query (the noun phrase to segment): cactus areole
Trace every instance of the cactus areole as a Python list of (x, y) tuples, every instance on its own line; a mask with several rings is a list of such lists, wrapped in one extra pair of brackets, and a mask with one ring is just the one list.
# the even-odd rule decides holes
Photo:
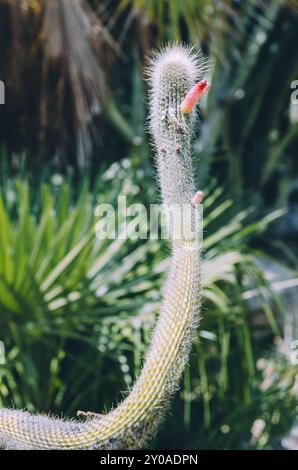
[[(172, 256), (167, 279), (165, 283), (160, 314), (153, 332), (150, 346), (141, 372), (128, 396), (109, 413), (99, 415), (91, 413), (85, 413), (85, 420), (64, 420), (42, 415), (34, 415), (27, 412), (9, 409), (0, 409), (0, 447), (6, 449), (100, 449), (140, 449), (156, 431), (165, 414), (172, 396), (178, 388), (182, 373), (187, 362), (192, 341), (199, 320), (201, 248), (196, 237), (183, 237), (179, 239), (171, 239)], [(162, 202), (166, 205), (189, 205), (193, 211), (201, 201), (204, 194), (196, 191), (191, 159), (190, 147), (195, 119), (194, 105), (208, 84), (205, 80), (199, 82), (206, 70), (206, 64), (199, 54), (187, 47), (175, 45), (167, 47), (153, 57), (148, 68), (148, 76), (150, 87), (150, 128), (155, 148), (158, 179), (161, 191)], [(187, 218), (181, 224), (189, 224), (191, 219)]]

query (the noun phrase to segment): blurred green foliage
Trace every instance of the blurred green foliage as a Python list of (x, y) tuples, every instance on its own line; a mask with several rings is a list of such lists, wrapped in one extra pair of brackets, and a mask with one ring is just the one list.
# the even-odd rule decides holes
[[(58, 174), (30, 191), (27, 176), (2, 181), (0, 201), (0, 294), (2, 355), (0, 369), (0, 397), (2, 405), (58, 413), (62, 410), (72, 416), (79, 408), (97, 410), (108, 407), (120, 397), (119, 392), (132, 384), (140, 369), (159, 305), (161, 285), (167, 263), (163, 255), (166, 250), (165, 241), (132, 239), (98, 240), (95, 235), (96, 216), (94, 210), (97, 203), (108, 202), (117, 207), (118, 194), (127, 195), (127, 204), (137, 201), (147, 205), (156, 199), (149, 169), (135, 156), (112, 165), (100, 176), (91, 189), (86, 178), (80, 189)], [(180, 429), (164, 443), (162, 435), (156, 446), (215, 446), (225, 439), (220, 430), (225, 425), (232, 428), (225, 444), (245, 446), (249, 428), (262, 414), (262, 405), (269, 407), (269, 417), (278, 410), (289, 428), (296, 399), (291, 392), (297, 371), (285, 358), (281, 374), (288, 374), (289, 395), (282, 405), (278, 397), (281, 392), (275, 383), (266, 393), (260, 393), (259, 388), (262, 378), (255, 365), (273, 336), (280, 336), (284, 310), (282, 302), (258, 265), (263, 254), (248, 245), (249, 240), (257, 234), (262, 235), (270, 222), (281, 216), (281, 210), (251, 224), (247, 221), (250, 210), (239, 211), (233, 202), (215, 182), (210, 182), (209, 191), (205, 204), (203, 285), (204, 289), (203, 316), (189, 367), (185, 372), (183, 391), (174, 411)], [(246, 426), (235, 429), (230, 425), (235, 413), (245, 414)], [(284, 424), (276, 420), (276, 435), (281, 434)], [(185, 427), (185, 440), (182, 444), (179, 435)], [(257, 307), (245, 299), (257, 299)], [(271, 444), (273, 433), (264, 444)], [(202, 441), (203, 429), (209, 430)], [(282, 380), (279, 373), (276, 380)]]

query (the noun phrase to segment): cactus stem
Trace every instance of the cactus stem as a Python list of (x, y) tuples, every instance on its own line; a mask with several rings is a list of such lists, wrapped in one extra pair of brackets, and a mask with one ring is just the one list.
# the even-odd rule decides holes
[[(183, 228), (180, 240), (171, 239), (172, 256), (167, 279), (163, 291), (163, 300), (160, 312), (142, 370), (132, 389), (125, 399), (109, 413), (101, 415), (88, 412), (78, 412), (86, 421), (74, 421), (57, 419), (41, 415), (36, 416), (23, 411), (4, 409), (0, 409), (0, 447), (7, 449), (130, 449), (141, 448), (157, 430), (169, 405), (171, 399), (179, 386), (182, 373), (188, 360), (191, 346), (199, 320), (201, 263), (201, 248), (196, 237), (192, 237), (193, 218), (185, 217), (178, 224), (178, 228)], [(200, 190), (196, 192), (191, 157), (191, 140), (195, 121), (194, 104), (198, 97), (198, 88), (193, 92), (194, 84), (206, 70), (206, 63), (198, 53), (187, 47), (173, 45), (155, 54), (149, 68), (150, 96), (150, 127), (156, 151), (156, 165), (162, 200), (165, 207), (188, 205), (192, 217), (196, 210), (193, 206), (202, 202), (203, 194)], [(181, 113), (181, 104), (185, 95), (187, 99), (187, 114)]]

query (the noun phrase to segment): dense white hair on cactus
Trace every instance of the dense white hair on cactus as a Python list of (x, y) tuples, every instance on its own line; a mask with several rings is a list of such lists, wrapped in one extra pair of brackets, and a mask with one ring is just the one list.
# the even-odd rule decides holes
[(210, 72), (211, 66), (211, 62), (203, 56), (201, 50), (197, 50), (193, 47), (175, 44), (170, 44), (158, 51), (154, 51), (148, 61), (148, 65), (145, 71), (145, 75), (149, 83), (150, 111), (149, 119), (151, 132), (156, 143), (160, 137), (158, 126), (159, 119), (160, 117), (158, 113), (159, 107), (159, 100), (164, 96), (164, 91), (169, 90), (169, 80), (174, 84), (180, 83), (181, 88), (181, 100), (185, 97), (186, 93), (192, 88), (195, 82), (203, 78)]
[[(34, 416), (26, 412), (4, 409), (0, 409), (0, 447), (11, 449), (127, 449), (142, 447), (158, 428), (172, 397), (179, 385), (181, 375), (187, 362), (192, 341), (199, 318), (200, 294), (200, 261), (201, 251), (196, 239), (182, 239), (172, 241), (173, 252), (168, 277), (163, 290), (163, 300), (160, 313), (142, 371), (129, 394), (117, 407), (105, 415), (86, 415), (86, 422), (61, 420), (43, 416)], [(156, 150), (156, 162), (161, 189), (162, 199), (165, 205), (177, 204), (182, 205), (186, 204), (194, 211), (204, 195), (195, 191), (195, 187), (190, 152), (190, 143), (193, 130), (194, 112), (183, 114), (181, 110), (181, 103), (197, 79), (205, 73), (207, 65), (200, 55), (188, 47), (174, 45), (166, 47), (161, 53), (156, 53), (149, 68), (150, 92), (150, 116), (151, 130)], [(189, 219), (183, 220), (184, 228), (189, 229)]]
[[(210, 71), (210, 60), (204, 57), (201, 51), (191, 46), (173, 43), (166, 46), (158, 50), (153, 51), (150, 57), (148, 57), (148, 64), (145, 73), (150, 84), (152, 93), (159, 88), (159, 81), (161, 77), (161, 72), (171, 64), (175, 63), (185, 73), (192, 84), (196, 81), (201, 79), (204, 75)], [(176, 68), (175, 75), (177, 79), (179, 72)]]

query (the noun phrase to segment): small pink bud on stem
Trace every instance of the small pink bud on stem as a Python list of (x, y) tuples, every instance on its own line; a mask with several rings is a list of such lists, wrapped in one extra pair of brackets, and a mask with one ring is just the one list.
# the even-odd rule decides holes
[(192, 200), (192, 204), (195, 205), (199, 205), (202, 201), (204, 197), (204, 193), (201, 191), (197, 191)]
[(208, 81), (204, 79), (200, 81), (188, 92), (181, 105), (181, 110), (183, 114), (187, 114), (191, 112), (203, 94), (204, 93), (210, 89), (210, 85)]

